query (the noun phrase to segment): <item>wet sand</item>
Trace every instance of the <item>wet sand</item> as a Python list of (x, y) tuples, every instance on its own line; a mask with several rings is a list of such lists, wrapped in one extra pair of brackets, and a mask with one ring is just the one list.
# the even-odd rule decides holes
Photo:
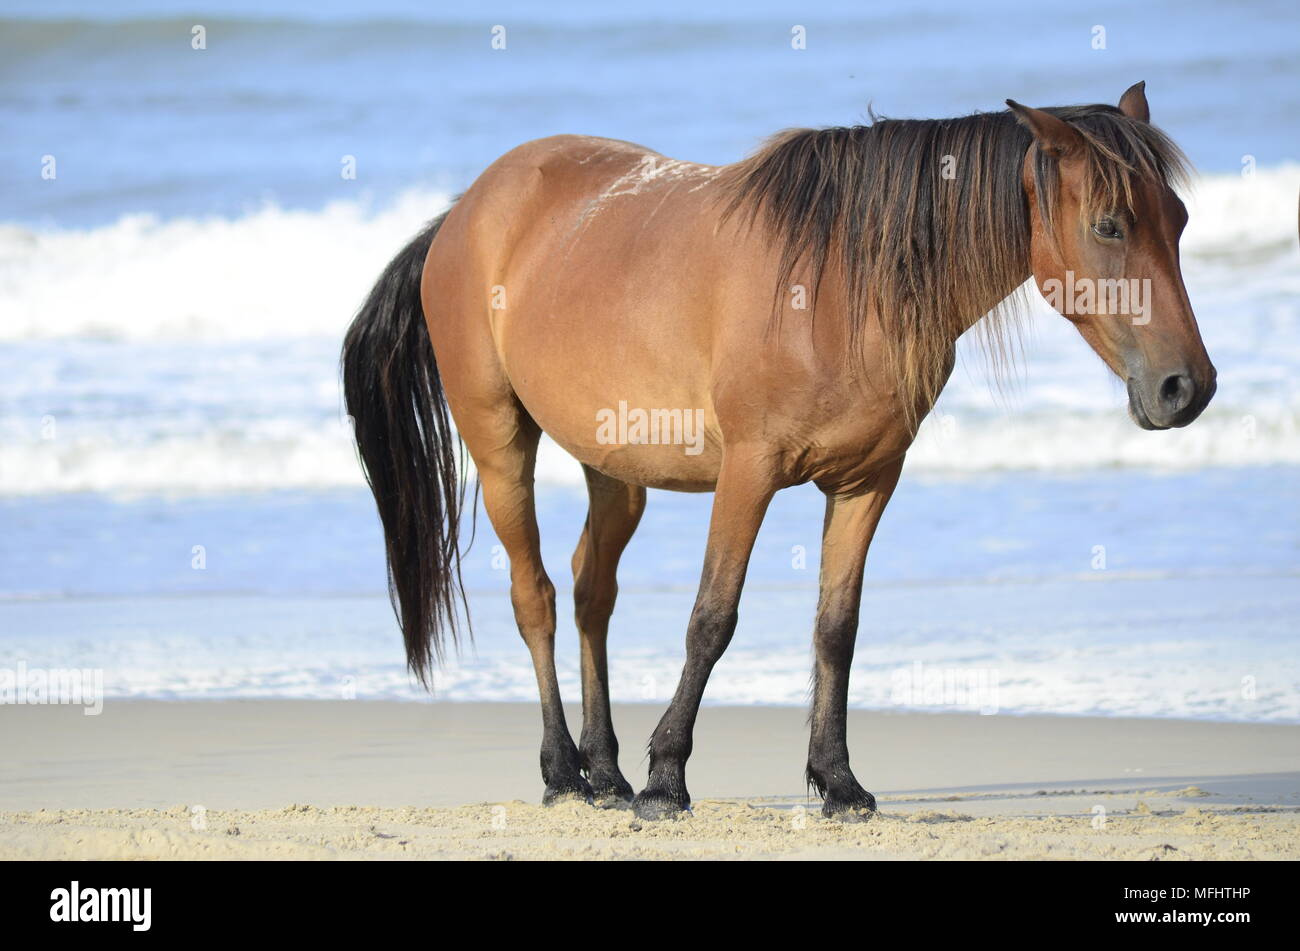
[[(1157, 720), (851, 712), (850, 735), (855, 772), (879, 798), (880, 815), (858, 824), (824, 820), (803, 786), (805, 711), (787, 707), (705, 707), (687, 777), (696, 803), (690, 817), (663, 823), (640, 822), (628, 811), (569, 803), (543, 809), (537, 766), (539, 715), (533, 704), (246, 701), (210, 702), (110, 701), (96, 718), (73, 707), (3, 707), (0, 717), (0, 858), (517, 858), (966, 858), (1300, 859), (1300, 726)], [(661, 711), (659, 705), (616, 706), (624, 770), (635, 787), (644, 779), (643, 742)]]

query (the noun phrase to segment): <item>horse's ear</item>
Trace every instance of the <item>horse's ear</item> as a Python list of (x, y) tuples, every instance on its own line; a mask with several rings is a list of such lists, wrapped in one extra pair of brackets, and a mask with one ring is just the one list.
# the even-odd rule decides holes
[(1084, 142), (1079, 132), (1062, 119), (1042, 110), (1025, 106), (1008, 98), (1005, 102), (1021, 123), (1030, 130), (1041, 149), (1053, 156), (1059, 158), (1082, 148)]
[(1130, 118), (1150, 123), (1150, 112), (1144, 89), (1146, 81), (1140, 81), (1127, 89), (1119, 101), (1118, 107), (1121, 112)]

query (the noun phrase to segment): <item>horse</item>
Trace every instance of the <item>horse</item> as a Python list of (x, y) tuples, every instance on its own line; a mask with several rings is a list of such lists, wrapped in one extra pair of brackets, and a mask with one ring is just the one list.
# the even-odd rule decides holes
[[(685, 770), (705, 684), (737, 628), (737, 607), (756, 534), (776, 491), (812, 481), (825, 495), (806, 778), (827, 817), (869, 818), (877, 804), (850, 769), (845, 712), (867, 552), (913, 440), (954, 366), (956, 340), (974, 326), (997, 364), (1005, 358), (1032, 281), (1125, 384), (1132, 421), (1148, 431), (1188, 425), (1204, 410), (1217, 385), (1181, 276), (1178, 243), (1188, 215), (1175, 190), (1188, 175), (1182, 151), (1151, 123), (1143, 82), (1110, 104), (1033, 108), (1008, 99), (1006, 109), (946, 119), (872, 119), (858, 126), (785, 131), (736, 164), (712, 166), (677, 160), (627, 142), (569, 134), (527, 142), (502, 156), (390, 261), (346, 333), (341, 362), (345, 405), (383, 526), (391, 595), (412, 673), (425, 685), (467, 624), (459, 529), (471, 457), (487, 515), (509, 558), (511, 606), (535, 669), (541, 703), (543, 803), (573, 798), (659, 820), (690, 812)], [(685, 663), (673, 697), (648, 743), (648, 784), (636, 795), (620, 770), (608, 688), (606, 641), (617, 590), (616, 567), (644, 512), (647, 488), (714, 493), (698, 594), (687, 625)], [(576, 623), (581, 649), (582, 731), (576, 745), (565, 720), (555, 668), (556, 592), (541, 559), (532, 477), (542, 432), (582, 464), (590, 505), (572, 561)], [(699, 438), (684, 446), (677, 413), (700, 420)], [(1102, 291), (1120, 286), (1146, 289), (1137, 305)]]

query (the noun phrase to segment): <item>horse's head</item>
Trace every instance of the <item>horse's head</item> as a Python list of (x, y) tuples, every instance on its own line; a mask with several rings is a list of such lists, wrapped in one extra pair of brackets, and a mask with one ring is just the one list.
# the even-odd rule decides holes
[(1024, 161), (1022, 177), (1031, 219), (1031, 266), (1036, 285), (1057, 311), (1072, 321), (1092, 348), (1127, 385), (1131, 417), (1145, 430), (1185, 426), (1203, 411), (1216, 389), (1216, 372), (1205, 350), (1181, 275), (1178, 244), (1188, 213), (1171, 185), (1183, 176), (1183, 158), (1175, 145), (1151, 124), (1142, 82), (1125, 91), (1117, 108), (1099, 105), (1036, 110), (1008, 100), (1009, 107), (1034, 137)]

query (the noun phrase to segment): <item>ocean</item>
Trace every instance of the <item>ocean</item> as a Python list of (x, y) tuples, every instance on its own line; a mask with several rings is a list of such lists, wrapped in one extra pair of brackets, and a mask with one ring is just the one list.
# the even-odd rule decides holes
[[(1187, 287), (1220, 380), (1214, 404), (1187, 430), (1148, 434), (1127, 420), (1123, 389), (1062, 318), (1039, 306), (1011, 377), (994, 380), (977, 348), (964, 346), (950, 386), (923, 428), (871, 553), (851, 702), (867, 708), (1156, 716), (1300, 722), (1300, 251), (1300, 9), (1290, 2), (1101, 4), (936, 3), (896, 8), (759, 2), (730, 10), (673, 2), (623, 11), (604, 4), (486, 4), (233, 2), (212, 16), (166, 0), (7, 2), (0, 20), (0, 667), (102, 667), (109, 697), (355, 697), (417, 699), (385, 595), (381, 534), (342, 416), (336, 366), (342, 333), (379, 270), (407, 239), (504, 150), (537, 136), (576, 131), (639, 141), (680, 159), (730, 163), (785, 126), (853, 123), (877, 115), (942, 116), (1000, 107), (1008, 96), (1035, 106), (1115, 99), (1143, 78), (1154, 117), (1197, 166), (1181, 256)], [(779, 495), (759, 540), (734, 643), (711, 682), (706, 702), (803, 704), (807, 691), (822, 500), (808, 486)], [(665, 702), (673, 689), (702, 554), (709, 497), (656, 492), (623, 563), (610, 647), (614, 700)], [(497, 544), (481, 512), (467, 567), (476, 639), (436, 682), (441, 700), (517, 700), (536, 695), (528, 656), (514, 630)], [(586, 511), (578, 465), (546, 444), (537, 474), (544, 554), (560, 593), (560, 670), (565, 699), (579, 699), (567, 560)]]

